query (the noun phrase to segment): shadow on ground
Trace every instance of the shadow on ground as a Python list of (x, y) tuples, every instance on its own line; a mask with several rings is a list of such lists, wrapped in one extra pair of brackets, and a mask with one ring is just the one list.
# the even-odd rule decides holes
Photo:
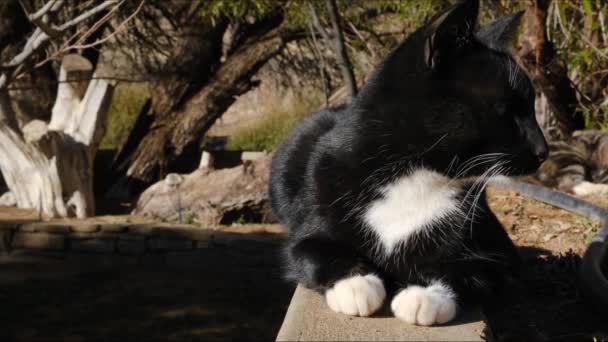
[(501, 297), (483, 307), (491, 333), (492, 340), (507, 341), (608, 341), (608, 318), (596, 311), (581, 293), (578, 281), (578, 274), (582, 257), (571, 252), (555, 255), (543, 248), (520, 248), (524, 266), (521, 282), (512, 287)]
[(0, 282), (0, 321), (3, 327), (3, 339), (16, 340), (67, 340), (71, 341), (106, 340), (257, 340), (273, 340), (279, 328), (293, 292), (293, 287), (283, 282), (280, 275), (278, 252), (279, 239), (261, 242), (248, 241), (246, 250), (227, 245), (222, 248), (210, 248), (199, 254), (189, 266), (187, 257), (178, 258), (182, 267), (174, 267), (166, 262), (155, 264), (154, 260), (136, 265), (87, 266), (77, 255), (43, 264), (26, 259), (0, 263), (0, 275), (14, 275)]

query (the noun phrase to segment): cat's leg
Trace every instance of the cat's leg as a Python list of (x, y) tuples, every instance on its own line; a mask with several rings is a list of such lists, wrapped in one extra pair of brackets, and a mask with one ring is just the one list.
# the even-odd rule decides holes
[(472, 241), (458, 253), (444, 258), (444, 263), (426, 271), (422, 271), (417, 274), (418, 282), (414, 284), (410, 284), (398, 292), (391, 302), (391, 308), (396, 317), (412, 324), (428, 326), (447, 323), (455, 318), (459, 307), (466, 305), (479, 304), (491, 299), (513, 284), (517, 277), (520, 260), (515, 247), (500, 223), (493, 213), (488, 208), (478, 220), (472, 234)]
[(447, 271), (445, 276), (441, 276), (436, 272), (428, 276), (421, 276), (426, 280), (410, 284), (398, 291), (391, 301), (391, 309), (396, 317), (410, 324), (427, 326), (447, 323), (453, 320), (461, 308), (482, 303), (490, 298), (496, 293), (496, 289), (504, 285), (505, 278), (499, 274), (504, 269), (498, 266), (496, 272), (487, 269), (493, 265), (472, 262), (470, 266), (465, 263), (453, 266), (464, 271), (459, 276), (458, 271)]
[(350, 247), (342, 243), (323, 237), (308, 237), (287, 246), (287, 257), (288, 277), (301, 283), (308, 287), (324, 293), (328, 306), (334, 311), (355, 316), (369, 316), (379, 309), (383, 304), (386, 297), (386, 292), (384, 284), (379, 273), (373, 268), (369, 262), (360, 256)]

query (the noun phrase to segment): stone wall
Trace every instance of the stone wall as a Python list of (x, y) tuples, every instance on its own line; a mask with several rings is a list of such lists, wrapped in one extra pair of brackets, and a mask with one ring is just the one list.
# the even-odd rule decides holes
[(58, 254), (88, 254), (130, 256), (159, 255), (182, 252), (192, 254), (212, 247), (243, 245), (262, 242), (277, 241), (278, 234), (243, 234), (191, 227), (160, 224), (143, 224), (91, 223), (74, 221), (73, 223), (31, 222), (0, 222), (0, 255), (8, 255), (26, 252), (38, 252)]

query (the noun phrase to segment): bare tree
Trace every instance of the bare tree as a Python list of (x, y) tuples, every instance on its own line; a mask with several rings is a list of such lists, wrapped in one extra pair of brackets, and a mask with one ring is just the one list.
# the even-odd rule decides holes
[[(126, 179), (135, 183), (146, 183), (156, 180), (177, 165), (188, 152), (198, 149), (201, 140), (205, 133), (236, 99), (236, 97), (257, 86), (258, 82), (252, 79), (256, 72), (271, 58), (280, 53), (287, 42), (296, 36), (284, 19), (282, 8), (285, 3), (277, 2), (274, 9), (267, 15), (252, 17), (247, 16), (237, 25), (228, 18), (221, 17), (210, 20), (201, 20), (200, 16), (185, 20), (186, 25), (176, 26), (176, 32), (183, 32), (184, 28), (191, 30), (191, 34), (176, 34), (170, 48), (164, 50), (171, 56), (176, 56), (175, 63), (186, 61), (183, 65), (184, 77), (175, 78), (175, 86), (169, 91), (158, 91), (153, 99), (149, 111), (141, 114), (150, 119), (146, 124), (140, 125), (140, 134), (132, 134), (122, 150), (117, 161)], [(200, 11), (183, 10), (174, 20), (182, 17), (186, 13), (193, 13), (198, 16)], [(198, 8), (204, 1), (183, 2), (194, 8)], [(189, 36), (193, 41), (188, 43)]]
[[(74, 215), (78, 217), (85, 217), (94, 214), (95, 208), (92, 187), (92, 166), (97, 147), (105, 129), (106, 116), (113, 89), (113, 82), (97, 77), (99, 73), (85, 57), (67, 52), (99, 46), (121, 31), (117, 30), (88, 44), (88, 39), (109, 20), (125, 1), (107, 0), (100, 2), (83, 2), (79, 12), (76, 7), (64, 8), (65, 0), (50, 0), (37, 10), (30, 1), (19, 0), (23, 10), (35, 28), (23, 46), (22, 50), (2, 62), (0, 74), (0, 169), (10, 191), (3, 196), (5, 200), (10, 199), (19, 207), (37, 209), (41, 215), (50, 217)], [(56, 99), (52, 110), (50, 122), (34, 120), (20, 124), (13, 109), (9, 87), (12, 82), (27, 74), (31, 69), (61, 58), (61, 67)], [(58, 15), (62, 10), (69, 15)]]

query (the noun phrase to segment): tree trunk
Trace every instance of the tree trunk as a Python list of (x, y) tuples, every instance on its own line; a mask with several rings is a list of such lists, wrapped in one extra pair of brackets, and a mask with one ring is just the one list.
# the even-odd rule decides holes
[(228, 108), (235, 101), (237, 96), (246, 92), (257, 84), (251, 78), (267, 60), (279, 53), (289, 37), (281, 19), (272, 19), (268, 25), (271, 29), (263, 30), (253, 35), (222, 64), (203, 87), (172, 110), (156, 118), (152, 128), (139, 145), (132, 158), (132, 162), (127, 172), (127, 176), (146, 182), (162, 177), (168, 164), (182, 154), (185, 149), (196, 146), (210, 127)]
[(558, 135), (562, 137), (569, 137), (573, 131), (584, 128), (584, 119), (581, 113), (577, 111), (578, 102), (576, 97), (576, 93), (568, 76), (566, 64), (559, 58), (552, 43), (548, 40), (546, 32), (546, 22), (548, 8), (551, 2), (550, 0), (527, 0), (521, 43), (522, 48), (519, 54), (521, 60), (533, 80), (539, 87), (546, 98), (549, 107), (555, 119)]
[(51, 120), (48, 124), (40, 120), (33, 120), (23, 127), (22, 134), (12, 125), (2, 123), (2, 118), (14, 116), (7, 93), (0, 94), (0, 168), (10, 191), (18, 207), (37, 209), (41, 215), (48, 217), (63, 217), (75, 215), (80, 218), (94, 215), (95, 207), (93, 192), (93, 161), (98, 145), (105, 130), (105, 123), (114, 85), (105, 80), (97, 79), (90, 82), (65, 82), (77, 79), (90, 78), (93, 68), (89, 61), (78, 55), (66, 55), (62, 62), (56, 101), (52, 111)]
[(355, 97), (357, 93), (357, 85), (352, 66), (345, 46), (343, 34), (340, 22), (340, 17), (335, 0), (326, 0), (326, 4), (332, 24), (334, 32), (334, 42), (336, 54), (342, 75), (344, 81), (348, 90), (351, 99)]
[[(136, 123), (125, 142), (121, 147), (113, 163), (113, 168), (119, 181), (109, 189), (113, 196), (133, 195), (129, 191), (125, 192), (125, 184), (145, 184), (159, 176), (160, 170), (158, 166), (143, 177), (126, 177), (128, 171), (133, 162), (135, 157), (139, 155), (145, 141), (155, 140), (152, 136), (156, 135), (158, 130), (164, 130), (165, 123), (176, 119), (174, 113), (177, 109), (202, 89), (219, 67), (222, 54), (222, 36), (227, 24), (221, 17), (214, 25), (200, 20), (200, 8), (203, 1), (193, 1), (189, 2), (177, 1), (173, 6), (169, 6), (171, 16), (176, 22), (175, 27), (163, 33), (165, 38), (172, 43), (163, 53), (168, 56), (166, 63), (144, 62), (144, 68), (146, 72), (160, 79), (151, 85), (153, 96), (149, 104), (142, 109)], [(163, 148), (160, 153), (165, 153)]]

